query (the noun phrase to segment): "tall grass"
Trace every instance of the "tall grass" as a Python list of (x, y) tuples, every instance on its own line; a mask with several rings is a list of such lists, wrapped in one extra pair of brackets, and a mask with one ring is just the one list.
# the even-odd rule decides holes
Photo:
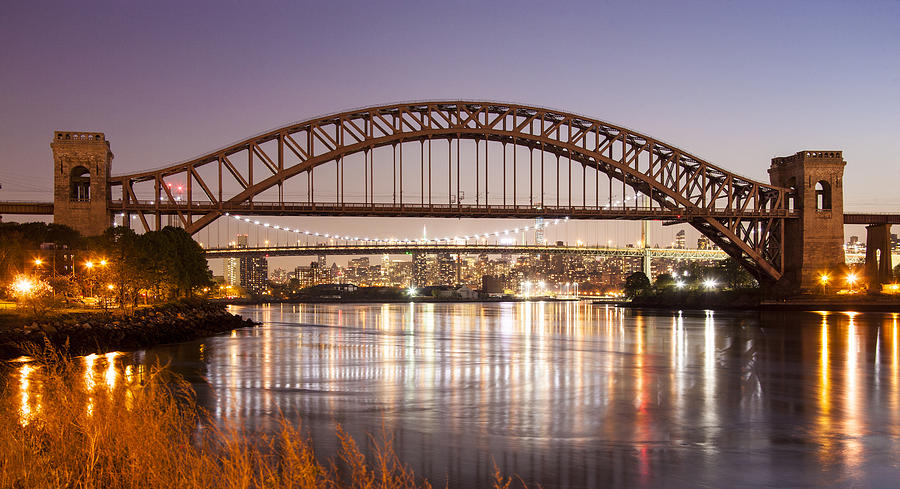
[[(336, 459), (323, 462), (316, 457), (310, 439), (303, 435), (301, 429), (284, 422), (275, 435), (251, 435), (238, 428), (218, 428), (197, 404), (191, 386), (160, 368), (140, 379), (125, 377), (112, 386), (86, 383), (81, 362), (51, 352), (33, 366), (21, 364), (19, 374), (0, 392), (0, 488), (299, 488), (347, 488), (358, 489), (431, 487), (427, 481), (419, 479), (398, 458), (389, 437), (372, 438), (375, 453), (367, 458), (350, 435), (337, 426), (340, 448)], [(508, 488), (512, 480), (495, 474), (494, 488)]]

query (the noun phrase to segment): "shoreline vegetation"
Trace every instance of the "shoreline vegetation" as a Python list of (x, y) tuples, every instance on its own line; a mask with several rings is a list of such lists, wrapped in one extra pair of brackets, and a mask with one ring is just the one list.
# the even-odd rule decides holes
[(0, 315), (0, 360), (11, 359), (48, 348), (65, 351), (74, 356), (118, 350), (133, 350), (160, 344), (183, 342), (227, 332), (234, 329), (259, 325), (254, 321), (229, 313), (225, 305), (201, 300), (183, 300), (167, 304), (138, 309), (128, 316), (116, 311), (96, 312), (70, 312), (57, 311), (37, 317), (18, 313), (7, 313)]
[[(302, 427), (283, 422), (274, 434), (249, 433), (241, 427), (239, 419), (218, 426), (198, 403), (189, 383), (158, 366), (141, 375), (128, 371), (97, 385), (84, 379), (82, 360), (47, 349), (2, 382), (4, 395), (0, 401), (0, 487), (56, 488), (61, 487), (101, 488), (244, 488), (251, 487), (312, 489), (317, 488), (431, 488), (430, 482), (415, 475), (397, 456), (390, 435), (369, 436), (361, 446), (337, 424), (335, 430), (340, 447), (334, 459), (320, 460), (314, 451), (312, 441)], [(496, 469), (492, 488), (505, 489), (521, 484), (518, 479), (501, 477)]]

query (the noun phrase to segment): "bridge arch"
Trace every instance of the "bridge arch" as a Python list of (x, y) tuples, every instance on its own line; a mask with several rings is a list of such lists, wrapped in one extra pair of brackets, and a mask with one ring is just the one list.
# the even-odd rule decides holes
[[(152, 171), (111, 177), (110, 184), (121, 192), (111, 203), (113, 212), (138, 216), (147, 230), (153, 217), (158, 227), (161, 215), (177, 215), (186, 229), (195, 233), (225, 213), (242, 214), (351, 215), (521, 218), (565, 216), (589, 219), (656, 219), (689, 223), (742, 263), (759, 278), (777, 280), (783, 272), (783, 220), (795, 217), (785, 204), (788, 190), (736, 175), (680, 149), (629, 129), (575, 114), (524, 105), (464, 101), (395, 104), (366, 108), (310, 119), (263, 133), (191, 160)], [(456, 179), (456, 200), (451, 189), (447, 203), (425, 202), (423, 190), (420, 202), (403, 202), (403, 148), (411, 143), (421, 144), (421, 181), (425, 187), (425, 144), (446, 141), (448, 145), (449, 182), (433, 175), (429, 156), (429, 190), (432, 180), (451, 186)], [(557, 158), (556, 202), (548, 204), (544, 198), (544, 167), (541, 163), (541, 189), (538, 209), (533, 198), (534, 182), (529, 182), (529, 203), (513, 199), (511, 206), (506, 200), (507, 146), (512, 146), (514, 186), (517, 148)], [(396, 152), (400, 151), (400, 200), (377, 202), (375, 178), (375, 152), (391, 147), (395, 156), (392, 180), (396, 194)], [(503, 157), (503, 204), (480, 200), (482, 177), (487, 190), (489, 146), (501, 145)], [(345, 199), (343, 159), (362, 154), (364, 159), (363, 196)], [(316, 169), (334, 164), (336, 178), (340, 183), (332, 201), (314, 198)], [(594, 203), (587, 203), (584, 191), (581, 206), (572, 202), (572, 174), (581, 171), (583, 190), (587, 184), (586, 172), (591, 171), (597, 186)], [(465, 175), (468, 186), (474, 181), (475, 189), (462, 187), (460, 141), (475, 141), (474, 175)], [(613, 205), (613, 181), (648, 198), (644, 206)], [(284, 197), (284, 187), (305, 176), (308, 197), (304, 203)], [(569, 203), (560, 203), (559, 159), (567, 160)], [(609, 181), (609, 201), (601, 203), (599, 197), (600, 174)], [(254, 198), (277, 188), (275, 202), (257, 202)], [(172, 180), (181, 178), (186, 196), (173, 191)], [(475, 203), (462, 203), (461, 195), (473, 189)], [(452, 142), (457, 144), (456, 176), (452, 167)], [(482, 173), (479, 151), (483, 143), (485, 160)], [(529, 175), (534, 178), (534, 161), (529, 161)]]

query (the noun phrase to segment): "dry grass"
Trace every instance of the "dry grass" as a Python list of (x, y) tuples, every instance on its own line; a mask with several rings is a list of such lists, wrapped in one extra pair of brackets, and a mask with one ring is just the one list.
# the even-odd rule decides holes
[[(4, 389), (0, 403), (0, 488), (322, 488), (383, 489), (431, 487), (427, 481), (419, 480), (396, 456), (390, 437), (372, 438), (375, 454), (366, 458), (353, 439), (338, 426), (337, 433), (341, 446), (337, 460), (321, 463), (299, 428), (283, 422), (279, 432), (271, 436), (249, 435), (239, 428), (218, 430), (196, 403), (189, 385), (159, 368), (141, 380), (121, 378), (114, 387), (84, 383), (80, 362), (52, 353), (41, 360), (36, 368), (22, 366), (30, 384), (24, 389), (19, 375)], [(494, 488), (507, 489), (512, 481), (495, 473)], [(32, 393), (23, 400), (25, 390)]]

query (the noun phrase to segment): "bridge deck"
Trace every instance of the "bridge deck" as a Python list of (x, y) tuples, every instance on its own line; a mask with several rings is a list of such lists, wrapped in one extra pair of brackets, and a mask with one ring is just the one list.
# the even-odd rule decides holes
[(4, 214), (27, 215), (53, 215), (54, 211), (54, 204), (51, 202), (38, 202), (16, 201), (0, 201), (0, 215)]
[[(521, 206), (481, 206), (434, 204), (405, 204), (401, 206), (390, 204), (293, 204), (253, 203), (243, 205), (241, 212), (247, 215), (320, 215), (327, 216), (342, 215), (394, 217), (399, 216), (422, 217), (426, 216), (443, 217), (455, 217), (461, 215), (476, 217), (508, 217), (513, 218), (564, 217), (591, 219), (656, 219), (679, 220), (697, 216), (687, 216), (680, 212), (658, 209), (613, 208), (609, 209), (590, 207), (561, 207), (549, 206), (544, 208)], [(53, 202), (23, 201), (0, 201), (0, 214), (29, 215), (53, 215), (54, 207)], [(900, 214), (884, 213), (852, 213), (844, 213), (844, 223), (856, 225), (887, 224), (900, 224)], [(151, 203), (134, 203), (110, 202), (110, 209), (115, 212), (158, 212), (169, 214), (184, 210), (183, 206), (157, 206)], [(197, 203), (191, 210), (199, 214), (218, 210), (213, 203), (203, 204)], [(724, 217), (722, 212), (714, 212), (709, 217)]]
[[(454, 254), (570, 254), (615, 257), (642, 257), (646, 249), (633, 247), (623, 248), (542, 245), (456, 244), (424, 244), (399, 242), (379, 245), (373, 244), (276, 246), (248, 248), (224, 248), (206, 249), (207, 258), (229, 258), (252, 255), (277, 256), (357, 255), (404, 254), (420, 253), (425, 254), (449, 253)], [(727, 258), (725, 251), (715, 250), (647, 248), (646, 252), (653, 258), (689, 259), (694, 260), (721, 260)]]
[[(612, 219), (639, 220), (646, 219), (671, 220), (688, 220), (697, 218), (778, 217), (795, 218), (799, 215), (784, 210), (742, 211), (721, 210), (701, 211), (694, 209), (677, 210), (653, 208), (551, 205), (498, 205), (405, 203), (401, 204), (383, 203), (310, 203), (245, 202), (238, 205), (229, 205), (229, 214), (243, 215), (277, 215), (385, 217), (506, 218), (531, 219), (535, 218)], [(189, 209), (182, 204), (114, 201), (110, 207), (116, 213), (130, 212), (161, 213), (165, 214), (189, 212), (199, 214), (221, 211), (221, 207), (211, 202), (194, 202)]]

